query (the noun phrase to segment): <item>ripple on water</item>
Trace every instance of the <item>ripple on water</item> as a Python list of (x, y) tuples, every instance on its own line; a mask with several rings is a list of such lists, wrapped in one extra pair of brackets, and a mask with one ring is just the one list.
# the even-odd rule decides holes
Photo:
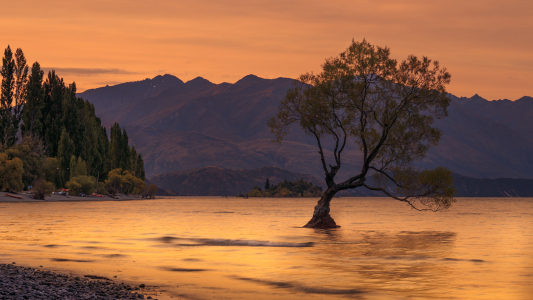
[(277, 288), (288, 289), (309, 294), (339, 295), (359, 295), (365, 293), (365, 291), (361, 289), (336, 289), (321, 287), (311, 287), (303, 285), (293, 282), (287, 282), (267, 280), (252, 278), (233, 276), (228, 276), (231, 278), (244, 281), (252, 282), (264, 285), (276, 287)]
[(51, 258), (51, 261), (60, 262), (79, 262), (83, 263), (94, 262), (93, 260), (78, 260), (72, 259), (56, 258)]
[(181, 238), (165, 236), (157, 239), (165, 243), (170, 243), (181, 240), (184, 241), (190, 241), (193, 243), (176, 243), (172, 245), (179, 246), (238, 246), (261, 247), (313, 247), (315, 243), (311, 242), (296, 243), (282, 242), (274, 242), (268, 241), (248, 240), (226, 239), (215, 239), (193, 238)]
[(181, 268), (165, 267), (161, 267), (162, 271), (163, 270), (174, 272), (200, 272), (209, 271), (209, 269), (190, 268)]

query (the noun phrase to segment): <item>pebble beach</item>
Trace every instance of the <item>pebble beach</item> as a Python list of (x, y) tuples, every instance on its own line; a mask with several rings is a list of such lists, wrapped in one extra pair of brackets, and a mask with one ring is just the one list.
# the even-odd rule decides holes
[(135, 287), (122, 283), (117, 283), (108, 278), (92, 275), (79, 276), (66, 274), (62, 274), (45, 270), (19, 266), (14, 263), (10, 264), (0, 264), (0, 299), (11, 299), (15, 300), (36, 299), (63, 299), (67, 300), (90, 299), (157, 299), (156, 292), (142, 285)]

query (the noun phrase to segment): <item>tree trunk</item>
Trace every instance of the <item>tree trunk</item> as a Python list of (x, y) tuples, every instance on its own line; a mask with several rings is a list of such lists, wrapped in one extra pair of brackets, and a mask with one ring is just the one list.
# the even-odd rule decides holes
[(324, 193), (318, 203), (315, 207), (312, 219), (303, 227), (312, 228), (327, 229), (340, 227), (335, 222), (329, 213), (330, 209), (329, 204), (336, 192), (332, 189), (327, 189)]

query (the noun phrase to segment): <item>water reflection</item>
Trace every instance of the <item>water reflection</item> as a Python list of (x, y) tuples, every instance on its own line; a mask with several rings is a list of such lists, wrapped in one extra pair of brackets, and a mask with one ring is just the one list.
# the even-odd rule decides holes
[(228, 198), (179, 198), (166, 200), (129, 202), (5, 204), (0, 213), (0, 263), (15, 261), (21, 264), (102, 276), (122, 281), (157, 286), (167, 291), (167, 300), (171, 296), (187, 299), (410, 299), (527, 299), (533, 290), (529, 284), (533, 273), (533, 201), (520, 200), (460, 201), (449, 211), (441, 214), (412, 212), (394, 202), (377, 199), (335, 199), (335, 220), (343, 227), (329, 230), (317, 230), (298, 227), (306, 222), (315, 201), (303, 199), (272, 199), (248, 201)]

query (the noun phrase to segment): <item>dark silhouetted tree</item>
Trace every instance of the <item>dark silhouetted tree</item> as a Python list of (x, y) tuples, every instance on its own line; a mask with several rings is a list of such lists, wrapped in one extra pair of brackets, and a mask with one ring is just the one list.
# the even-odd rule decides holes
[(6, 148), (11, 147), (15, 142), (13, 138), (17, 134), (13, 127), (13, 104), (15, 81), (15, 61), (13, 58), (13, 54), (9, 45), (4, 52), (4, 56), (2, 60), (2, 70), (1, 68), (2, 81), (0, 99), (0, 148)]
[[(320, 74), (304, 73), (281, 102), (277, 116), (269, 120), (269, 124), (279, 143), (295, 122), (307, 133), (316, 139), (321, 164), (323, 168), (327, 187), (315, 208), (311, 220), (304, 226), (316, 228), (332, 228), (337, 226), (330, 214), (330, 201), (338, 191), (364, 187), (406, 203), (414, 208), (436, 210), (448, 208), (454, 201), (453, 175), (448, 169), (440, 167), (432, 170), (422, 170), (414, 167), (413, 163), (423, 158), (430, 147), (436, 145), (441, 134), (438, 129), (431, 127), (435, 118), (445, 118), (450, 100), (447, 96), (445, 87), (450, 81), (450, 74), (436, 62), (424, 57), (420, 59), (412, 55), (400, 63), (390, 57), (390, 49), (374, 46), (363, 40), (363, 42), (353, 42), (341, 55), (326, 60)], [(361, 169), (342, 182), (335, 182), (337, 173), (342, 165), (342, 155), (349, 140), (357, 144), (361, 153)], [(327, 156), (326, 150), (330, 150), (333, 155)]]
[(42, 124), (42, 110), (44, 106), (44, 98), (43, 79), (44, 73), (41, 69), (39, 63), (35, 62), (32, 67), (27, 86), (26, 99), (22, 113), (22, 122), (21, 131), (23, 136), (28, 135), (39, 138), (43, 129)]

